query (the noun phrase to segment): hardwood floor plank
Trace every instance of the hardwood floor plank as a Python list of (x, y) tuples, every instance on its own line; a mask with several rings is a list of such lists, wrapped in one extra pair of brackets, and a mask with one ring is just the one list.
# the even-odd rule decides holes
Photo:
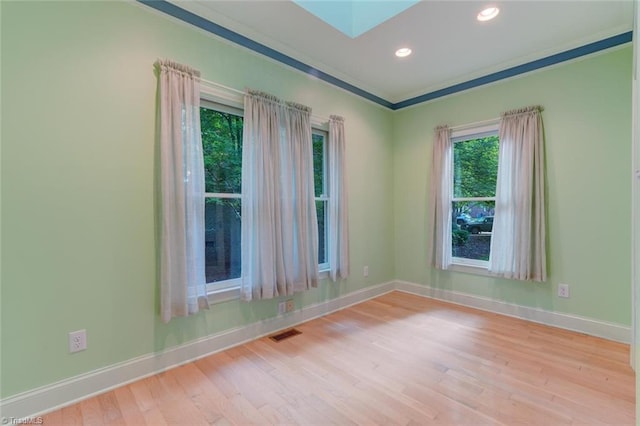
[(146, 423), (144, 416), (130, 387), (125, 386), (116, 389), (113, 391), (125, 424), (130, 425), (145, 425)]
[[(83, 425), (82, 413), (80, 409), (80, 404), (76, 404), (71, 406), (65, 407), (61, 409), (62, 425)], [(43, 419), (43, 424), (47, 424), (46, 419), (47, 419), (46, 415)]]
[(161, 412), (159, 408), (154, 408), (143, 413), (144, 421), (146, 425), (153, 426), (167, 426), (168, 424), (165, 418)]
[(46, 424), (58, 426), (63, 424), (62, 415), (62, 410), (58, 410), (50, 413), (42, 417), (43, 421), (43, 425), (45, 421), (46, 419)]
[(220, 379), (217, 365), (211, 363), (213, 360), (212, 356), (196, 361), (195, 365), (206, 379), (198, 382), (202, 392), (198, 397), (198, 403), (204, 406), (208, 406), (210, 410), (217, 410), (222, 414), (223, 418), (215, 422), (229, 421), (232, 424), (241, 425), (248, 422), (243, 412), (242, 407), (230, 400), (237, 394), (231, 394), (228, 398), (217, 385), (217, 383), (223, 383), (227, 386), (226, 381), (221, 382)]
[(114, 392), (112, 391), (97, 396), (103, 416), (103, 421), (107, 424), (125, 424), (124, 419)]
[(132, 383), (125, 387), (131, 392), (131, 393), (137, 406), (138, 406), (140, 412), (143, 413), (152, 409), (156, 408), (156, 401), (153, 397), (147, 384), (150, 378), (146, 378)]
[(104, 419), (104, 415), (97, 396), (83, 401), (82, 400), (79, 404), (82, 417), (82, 424), (90, 426), (96, 426), (105, 424)]
[(393, 292), (298, 326), (302, 334), (277, 342), (262, 338), (133, 383), (44, 416), (45, 424), (202, 425), (292, 424), (311, 425), (440, 425), (487, 424), (496, 425), (635, 424), (635, 376), (628, 364), (630, 346), (598, 338), (400, 292)]

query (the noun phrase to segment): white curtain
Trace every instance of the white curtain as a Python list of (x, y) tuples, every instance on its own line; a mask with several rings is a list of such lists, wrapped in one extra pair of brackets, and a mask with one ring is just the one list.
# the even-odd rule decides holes
[(348, 217), (345, 144), (344, 118), (332, 114), (329, 121), (328, 158), (330, 180), (329, 185), (329, 231), (328, 240), (330, 272), (330, 278), (335, 282), (338, 277), (343, 279), (348, 277), (349, 273)]
[(427, 213), (427, 230), (429, 235), (427, 253), (429, 264), (438, 269), (445, 269), (449, 267), (452, 260), (452, 243), (451, 239), (452, 219), (451, 215), (452, 201), (453, 169), (453, 162), (452, 158), (453, 152), (449, 126), (439, 126), (435, 130), (430, 181), (429, 203)]
[(204, 252), (204, 174), (199, 111), (200, 101), (200, 73), (186, 66), (167, 61), (157, 61), (156, 66), (159, 73), (159, 117), (161, 193), (161, 265), (160, 269), (161, 293), (161, 318), (166, 323), (173, 317), (191, 315), (208, 306), (206, 291)]
[(521, 280), (546, 281), (546, 240), (543, 126), (542, 128), (541, 107), (530, 107), (504, 113), (501, 118), (499, 133), (500, 144), (499, 161), (496, 195), (496, 205), (490, 256), (490, 272), (502, 277)]
[(255, 91), (247, 91), (245, 98), (242, 175), (242, 273), (241, 296), (244, 300), (267, 299), (317, 287), (318, 277), (318, 247), (317, 222), (314, 195), (312, 139), (309, 108), (291, 103), (283, 103), (273, 96)]

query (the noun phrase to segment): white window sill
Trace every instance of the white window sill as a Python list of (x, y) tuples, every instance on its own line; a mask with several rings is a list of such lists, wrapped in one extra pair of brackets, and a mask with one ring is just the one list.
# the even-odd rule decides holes
[(490, 273), (487, 266), (476, 265), (459, 263), (453, 263), (446, 269), (451, 271), (464, 273), (483, 276), (491, 277), (495, 276), (491, 273)]
[(238, 299), (240, 298), (240, 286), (234, 287), (218, 290), (211, 291), (207, 293), (209, 304), (215, 304)]
[[(209, 304), (214, 304), (221, 303), (233, 300), (236, 300), (240, 298), (240, 285), (223, 288), (218, 290), (210, 290), (207, 294)], [(319, 279), (325, 279), (329, 278), (329, 269), (324, 269), (319, 271)]]

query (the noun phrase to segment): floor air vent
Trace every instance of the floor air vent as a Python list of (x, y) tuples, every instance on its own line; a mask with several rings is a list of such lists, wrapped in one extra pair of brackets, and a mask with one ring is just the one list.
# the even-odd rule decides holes
[(279, 342), (288, 338), (301, 334), (302, 332), (296, 329), (290, 329), (285, 331), (284, 331), (274, 335), (269, 336), (270, 339), (276, 342)]

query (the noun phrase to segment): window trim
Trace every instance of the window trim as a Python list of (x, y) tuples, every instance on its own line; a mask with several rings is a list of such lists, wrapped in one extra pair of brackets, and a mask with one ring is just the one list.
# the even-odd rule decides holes
[(493, 119), (481, 123), (458, 126), (451, 128), (451, 134), (450, 138), (453, 143), (463, 140), (468, 140), (468, 136), (473, 136), (480, 135), (477, 137), (482, 137), (499, 131), (499, 119)]
[[(495, 119), (484, 123), (480, 125), (464, 125), (453, 129), (450, 136), (451, 144), (451, 148), (453, 151), (455, 143), (463, 142), (490, 136), (499, 136), (499, 119)], [(489, 261), (457, 257), (452, 254), (450, 269), (462, 272), (477, 273), (481, 275), (489, 275)], [(451, 190), (451, 199), (450, 210), (452, 202), (469, 201), (495, 201), (497, 197), (454, 197), (454, 187), (453, 183), (455, 179), (454, 156), (452, 151), (451, 160), (452, 171), (451, 176), (452, 181)], [(450, 240), (452, 237), (452, 227), (449, 227), (448, 232)], [(453, 215), (451, 209), (449, 215)]]

